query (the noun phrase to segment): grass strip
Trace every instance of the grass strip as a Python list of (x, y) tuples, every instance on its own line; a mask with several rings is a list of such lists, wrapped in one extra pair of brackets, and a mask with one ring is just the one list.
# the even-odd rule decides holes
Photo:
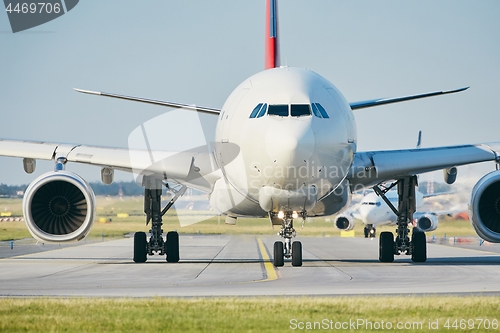
[[(195, 224), (184, 227), (180, 227), (177, 217), (173, 216), (165, 216), (163, 230), (167, 231), (172, 230), (176, 230), (181, 234), (240, 234), (263, 235), (274, 235), (280, 230), (276, 227), (273, 229), (267, 219), (256, 219), (242, 218), (238, 219), (237, 225), (225, 225), (222, 217), (220, 223), (217, 217)], [(100, 223), (96, 221), (87, 237), (94, 238), (116, 239), (132, 232), (141, 231), (149, 232), (150, 226), (145, 226), (145, 218), (141, 217), (130, 217), (126, 218), (113, 218), (111, 223)], [(429, 237), (435, 236), (437, 237), (472, 236), (477, 237), (477, 235), (468, 221), (454, 220), (445, 220), (439, 223), (438, 229), (434, 231), (426, 233)], [(299, 223), (296, 227), (298, 236), (333, 237), (340, 237), (340, 231), (333, 226), (333, 222), (326, 222), (324, 218), (316, 218), (311, 222), (307, 222), (302, 229)], [(24, 222), (0, 222), (0, 241), (23, 239), (31, 237)], [(354, 228), (356, 237), (363, 237), (363, 225), (360, 221)], [(382, 226), (377, 229), (377, 238), (381, 231), (394, 231), (396, 226)]]
[[(97, 197), (97, 205), (95, 223), (87, 237), (111, 239), (120, 238), (131, 232), (142, 231), (149, 232), (150, 226), (145, 226), (145, 216), (143, 212), (143, 197)], [(196, 233), (209, 234), (235, 234), (274, 235), (280, 230), (276, 227), (272, 229), (269, 220), (265, 218), (256, 219), (244, 218), (238, 218), (236, 225), (226, 225), (224, 216), (211, 218), (201, 222), (187, 226), (181, 227), (175, 210), (171, 209), (163, 218), (165, 231), (176, 230), (182, 234), (192, 234)], [(340, 232), (334, 225), (333, 218), (327, 217), (315, 217), (307, 221), (302, 229), (300, 220), (295, 222), (295, 227), (299, 236), (316, 236), (333, 237), (340, 236)], [(469, 221), (446, 219), (439, 222), (438, 230), (427, 233), (428, 236), (444, 237), (445, 233), (447, 237), (462, 236), (477, 236)], [(13, 240), (31, 237), (24, 222), (0, 222), (0, 241)], [(0, 212), (10, 212), (15, 216), (22, 216), (22, 199), (12, 199), (0, 198)], [(363, 237), (363, 224), (358, 220), (354, 229), (356, 237)], [(377, 229), (377, 235), (384, 231), (394, 231), (396, 226), (382, 226)], [(179, 214), (202, 214), (211, 212), (189, 211), (183, 211)], [(100, 219), (109, 223), (99, 223)], [(117, 217), (121, 213), (125, 217)]]
[[(500, 297), (486, 296), (383, 296), (379, 297), (295, 297), (237, 298), (203, 298), (103, 299), (86, 298), (82, 299), (0, 299), (0, 332), (7, 332), (163, 332), (271, 332), (325, 330), (327, 323), (334, 326), (331, 330), (363, 332), (388, 330), (389, 322), (393, 331), (418, 332), (429, 331), (430, 323), (437, 323), (437, 328), (431, 331), (440, 332), (458, 331), (452, 327), (454, 319), (468, 321), (466, 329), (457, 329), (462, 332), (499, 331), (490, 326), (499, 318)], [(335, 329), (335, 323), (354, 322), (358, 325), (353, 329), (352, 323), (348, 329)], [(314, 325), (315, 322), (323, 325), (323, 329), (307, 329), (307, 325)], [(413, 327), (408, 329), (395, 329), (399, 323)], [(381, 325), (383, 320), (385, 329), (375, 329), (374, 326)], [(484, 327), (489, 320), (490, 330)], [(451, 328), (445, 328), (447, 321)], [(483, 319), (481, 325), (478, 319)]]

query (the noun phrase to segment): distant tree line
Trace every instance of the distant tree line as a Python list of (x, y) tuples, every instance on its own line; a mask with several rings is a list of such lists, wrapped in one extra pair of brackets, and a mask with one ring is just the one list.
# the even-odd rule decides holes
[[(109, 185), (106, 185), (98, 181), (96, 182), (91, 182), (90, 185), (96, 195), (109, 196), (140, 196), (144, 195), (144, 189), (135, 182), (134, 181), (124, 182), (115, 182)], [(22, 195), (25, 191), (28, 185), (12, 185), (0, 184), (0, 197), (22, 197)], [(435, 193), (451, 192), (452, 188), (448, 185), (444, 183), (433, 182), (432, 187)], [(426, 195), (429, 187), (427, 182), (423, 182), (419, 184), (419, 191)], [(192, 194), (200, 194), (197, 190)]]
[(19, 196), (20, 193), (24, 193), (28, 185), (12, 185), (0, 184), (0, 196), (5, 197), (12, 197)]
[[(125, 196), (137, 196), (144, 195), (144, 189), (138, 185), (134, 181), (126, 182), (115, 182), (110, 185), (106, 185), (100, 182), (91, 182), (90, 185), (96, 195), (111, 196), (116, 196), (120, 195)], [(0, 197), (21, 197), (29, 185), (12, 185), (0, 184)]]
[(94, 191), (95, 195), (112, 196), (137, 196), (144, 195), (144, 189), (135, 182), (133, 181), (125, 182), (114, 182), (110, 185), (106, 185), (101, 182), (91, 182), (90, 185)]

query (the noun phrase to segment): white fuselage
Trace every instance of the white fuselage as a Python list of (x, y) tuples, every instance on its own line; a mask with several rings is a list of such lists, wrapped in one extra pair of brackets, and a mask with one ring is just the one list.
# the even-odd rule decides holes
[(296, 211), (305, 212), (311, 209), (343, 182), (348, 173), (356, 151), (356, 131), (354, 119), (349, 105), (341, 93), (328, 81), (316, 73), (306, 69), (282, 67), (260, 72), (247, 79), (235, 89), (224, 104), (217, 124), (214, 154), (216, 162), (222, 170), (223, 177), (215, 185), (211, 197), (212, 205), (221, 212), (227, 212), (237, 215), (261, 215), (271, 211)]
[[(381, 225), (394, 223), (398, 220), (396, 215), (385, 202), (382, 198), (375, 193), (368, 193), (362, 200), (358, 209), (359, 214), (362, 221), (365, 225), (371, 225), (374, 227)], [(387, 198), (397, 210), (398, 207), (398, 196), (396, 191), (389, 191), (386, 195)], [(423, 200), (423, 196), (421, 192), (416, 192), (416, 201), (417, 207), (421, 207)]]

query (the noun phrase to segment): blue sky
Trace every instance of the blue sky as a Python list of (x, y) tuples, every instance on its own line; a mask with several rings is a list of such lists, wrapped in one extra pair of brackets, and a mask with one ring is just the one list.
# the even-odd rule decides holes
[[(21, 33), (12, 34), (5, 11), (0, 14), (0, 137), (4, 138), (126, 147), (128, 136), (134, 128), (166, 111), (161, 107), (80, 94), (73, 91), (74, 87), (220, 108), (230, 92), (247, 77), (263, 69), (264, 1), (232, 1), (106, 0), (102, 1), (81, 1), (72, 11), (53, 21)], [(495, 141), (500, 141), (498, 96), (500, 89), (500, 1), (426, 1), (378, 1), (286, 0), (279, 3), (280, 39), (282, 63), (312, 69), (325, 77), (338, 87), (349, 101), (388, 97), (470, 86), (468, 91), (458, 94), (357, 111), (355, 115), (358, 128), (358, 151), (414, 147), (419, 129), (423, 131), (423, 147)], [(0, 183), (17, 184), (30, 182), (35, 176), (23, 174), (21, 159), (0, 158)], [(98, 167), (68, 165), (67, 169), (77, 172), (91, 181), (100, 179)], [(36, 174), (52, 170), (53, 162), (39, 162)], [(173, 128), (182, 128), (189, 134), (189, 124), (173, 124)], [(118, 179), (133, 180), (131, 175), (118, 173)], [(173, 139), (173, 135), (166, 130), (165, 140)]]

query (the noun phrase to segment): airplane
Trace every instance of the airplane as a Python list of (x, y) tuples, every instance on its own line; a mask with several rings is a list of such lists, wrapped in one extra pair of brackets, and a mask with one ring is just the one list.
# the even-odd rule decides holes
[[(23, 200), (23, 212), (28, 229), (34, 238), (43, 242), (60, 242), (80, 241), (87, 235), (94, 221), (95, 199), (91, 188), (82, 177), (65, 169), (68, 163), (81, 163), (101, 167), (101, 181), (110, 184), (116, 169), (136, 174), (145, 189), (145, 205), (146, 221), (152, 223), (149, 236), (144, 232), (134, 233), (133, 262), (142, 263), (151, 255), (166, 255), (166, 262), (179, 262), (179, 234), (173, 230), (163, 236), (162, 217), (188, 187), (209, 193), (212, 207), (226, 215), (226, 221), (236, 221), (238, 217), (269, 217), (270, 224), (279, 226), (283, 241), (275, 241), (273, 248), (273, 265), (283, 267), (285, 258), (290, 259), (292, 266), (303, 266), (301, 241), (291, 241), (296, 235), (293, 222), (312, 216), (325, 216), (339, 213), (348, 207), (352, 193), (362, 188), (371, 188), (398, 214), (396, 233), (382, 232), (379, 239), (379, 262), (393, 262), (396, 255), (410, 255), (413, 262), (425, 262), (427, 258), (425, 234), (414, 228), (411, 233), (408, 224), (412, 221), (416, 206), (415, 188), (418, 174), (443, 169), (445, 182), (454, 183), (457, 166), (488, 161), (499, 162), (500, 142), (419, 149), (407, 149), (358, 152), (354, 112), (363, 109), (435, 96), (464, 92), (469, 87), (391, 98), (380, 98), (349, 103), (340, 91), (327, 79), (309, 69), (280, 66), (278, 35), (277, 0), (266, 0), (265, 59), (264, 70), (253, 75), (237, 86), (220, 109), (81, 89), (76, 90), (82, 93), (152, 104), (192, 112), (203, 113), (218, 118), (214, 141), (204, 146), (178, 152), (153, 149), (98, 147), (88, 145), (8, 140), (0, 140), (0, 155), (22, 158), (24, 171), (31, 174), (36, 168), (36, 160), (54, 160), (54, 169), (35, 179), (26, 190)], [(500, 242), (500, 211), (497, 204), (500, 200), (500, 170), (491, 170), (473, 188), (470, 203), (471, 222), (480, 237), (491, 242)], [(162, 187), (176, 183), (175, 194), (165, 207), (161, 206)], [(386, 195), (391, 188), (397, 188), (398, 206), (393, 205)], [(392, 183), (386, 188), (379, 185), (388, 182)], [(146, 132), (143, 141), (148, 143)]]
[[(355, 225), (355, 219), (361, 220), (365, 226), (364, 229), (364, 238), (372, 238), (376, 236), (376, 227), (382, 225), (397, 223), (397, 212), (384, 202), (380, 196), (373, 192), (369, 192), (363, 196), (360, 202), (355, 208), (347, 210), (335, 218), (334, 223), (338, 230), (351, 231)], [(438, 225), (438, 214), (430, 212), (415, 212), (413, 216), (415, 222), (415, 226), (421, 231), (426, 232), (435, 230)], [(424, 198), (448, 193), (424, 195), (420, 192), (416, 190), (415, 195), (416, 209), (422, 206)], [(397, 205), (398, 201), (398, 193), (393, 190), (386, 193), (386, 198), (391, 202), (393, 207)], [(419, 130), (416, 148), (420, 150), (422, 141), (422, 131)], [(440, 214), (446, 214), (441, 211)]]
[[(345, 212), (337, 216), (334, 222), (337, 229), (348, 231), (353, 229), (355, 225), (354, 218), (360, 219), (365, 224), (364, 231), (365, 238), (372, 238), (376, 236), (376, 230), (377, 226), (389, 224), (395, 224), (397, 221), (397, 214), (385, 203), (383, 199), (374, 192), (371, 192), (365, 195), (357, 207), (356, 212)], [(433, 231), (438, 227), (438, 214), (431, 212), (415, 212), (413, 216), (416, 228), (424, 232)], [(386, 193), (386, 198), (391, 202), (394, 207), (398, 202), (398, 196), (396, 191), (393, 190)], [(426, 196), (420, 192), (416, 191), (416, 208), (421, 207)]]

